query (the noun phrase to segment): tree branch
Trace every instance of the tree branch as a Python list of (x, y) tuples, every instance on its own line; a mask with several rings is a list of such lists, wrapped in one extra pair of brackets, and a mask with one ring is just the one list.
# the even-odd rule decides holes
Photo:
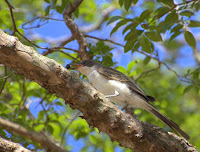
[(77, 9), (83, 0), (75, 0), (73, 4), (71, 4), (71, 3), (67, 5), (63, 13), (63, 17), (66, 25), (67, 25), (71, 32), (74, 38), (78, 41), (79, 45), (79, 53), (78, 53), (81, 60), (85, 60), (89, 59), (87, 53), (86, 49), (87, 45), (86, 41), (83, 34), (80, 32), (77, 26), (74, 22), (71, 16), (71, 15), (75, 10), (76, 9)]
[(82, 118), (86, 120), (88, 124), (92, 126), (97, 127), (99, 131), (105, 132), (110, 137), (111, 141), (117, 141), (120, 146), (126, 147), (137, 152), (158, 152), (163, 151), (167, 152), (188, 151), (186, 152), (196, 151), (194, 147), (187, 142), (184, 138), (179, 137), (172, 133), (167, 132), (164, 130), (149, 123), (141, 122), (130, 115), (121, 111), (118, 106), (113, 104), (102, 94), (93, 88), (90, 84), (79, 79), (75, 73), (69, 71), (53, 60), (39, 54), (35, 52), (33, 48), (23, 45), (16, 37), (10, 36), (6, 34), (0, 29), (0, 58), (1, 62), (12, 69), (17, 73), (23, 75), (29, 79), (36, 82), (46, 89), (51, 93), (55, 93), (59, 97), (64, 99), (71, 107), (80, 110), (84, 116)]
[(11, 141), (5, 139), (1, 137), (0, 138), (0, 151), (3, 152), (31, 152), (31, 151), (25, 148), (19, 144), (17, 143), (15, 143)]
[(65, 150), (58, 146), (54, 143), (50, 141), (47, 137), (40, 133), (28, 130), (20, 125), (14, 123), (4, 119), (0, 118), (0, 127), (6, 130), (11, 133), (22, 136), (23, 137), (25, 137), (32, 140), (33, 141), (41, 144), (42, 148), (43, 147), (48, 151), (53, 152), (57, 151), (58, 152), (66, 152)]

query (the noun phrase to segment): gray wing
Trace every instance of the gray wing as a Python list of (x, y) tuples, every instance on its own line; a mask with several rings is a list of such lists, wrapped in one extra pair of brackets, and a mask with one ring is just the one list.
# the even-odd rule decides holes
[(139, 95), (141, 97), (147, 101), (149, 101), (154, 102), (155, 100), (154, 98), (145, 94), (135, 83), (135, 82), (127, 77), (122, 73), (114, 69), (107, 67), (99, 67), (98, 70), (98, 72), (107, 78), (107, 79), (120, 81), (127, 84), (130, 90), (131, 90), (135, 93)]

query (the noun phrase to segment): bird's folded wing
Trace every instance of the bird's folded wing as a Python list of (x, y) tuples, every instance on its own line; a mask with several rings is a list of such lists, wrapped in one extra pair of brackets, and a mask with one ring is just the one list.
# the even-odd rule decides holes
[(148, 96), (137, 86), (134, 81), (130, 79), (122, 73), (114, 69), (107, 67), (99, 67), (98, 70), (99, 73), (107, 78), (107, 79), (119, 81), (123, 83), (126, 83), (131, 91), (132, 91), (137, 94), (141, 97), (146, 101), (149, 102), (147, 101), (152, 101), (152, 102), (156, 100), (153, 97), (149, 96)]

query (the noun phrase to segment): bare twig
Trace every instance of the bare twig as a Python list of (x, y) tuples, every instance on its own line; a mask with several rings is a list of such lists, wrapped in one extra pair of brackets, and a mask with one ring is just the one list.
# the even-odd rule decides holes
[(100, 28), (103, 22), (108, 18), (109, 14), (113, 12), (115, 9), (116, 11), (116, 7), (112, 6), (111, 6), (106, 9), (101, 13), (102, 15), (100, 19), (99, 18), (98, 22), (89, 26), (86, 26), (80, 27), (80, 31), (84, 33), (92, 32), (93, 31)]
[(64, 21), (64, 20), (53, 18), (45, 16), (40, 16), (36, 17), (33, 19), (29, 21), (22, 24), (22, 28), (25, 29), (29, 29), (36, 28), (40, 27), (45, 24), (45, 23), (41, 25), (42, 24), (39, 24), (33, 27), (34, 26), (26, 27), (25, 28), (26, 25), (31, 23), (39, 19), (41, 20), (44, 19), (46, 20), (44, 21), (49, 20), (60, 21)]
[(77, 113), (71, 120), (68, 125), (64, 130), (60, 143), (61, 147), (63, 144), (65, 143), (63, 143), (66, 132), (71, 125), (74, 120), (79, 116), (81, 112), (80, 111), (78, 112)]
[(158, 70), (160, 67), (158, 65), (158, 67), (145, 71), (140, 74), (135, 80), (136, 81), (137, 81), (145, 75), (146, 75), (151, 72)]

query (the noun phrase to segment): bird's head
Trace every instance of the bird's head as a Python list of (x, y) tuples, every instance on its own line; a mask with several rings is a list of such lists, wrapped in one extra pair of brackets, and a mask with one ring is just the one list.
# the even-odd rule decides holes
[(87, 60), (83, 61), (79, 63), (72, 63), (68, 65), (67, 66), (68, 69), (70, 69), (78, 71), (83, 74), (87, 76), (94, 70), (98, 68), (100, 65), (101, 67), (101, 64), (95, 61), (91, 60)]

